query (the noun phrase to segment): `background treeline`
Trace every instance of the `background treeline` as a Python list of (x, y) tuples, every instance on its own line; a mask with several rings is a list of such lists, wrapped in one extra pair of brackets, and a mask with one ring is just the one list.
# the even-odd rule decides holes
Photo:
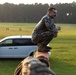
[[(38, 3), (27, 5), (23, 4), (15, 5), (17, 4), (3, 3), (5, 4), (0, 4), (0, 22), (24, 22), (33, 23), (34, 21), (34, 23), (39, 21), (41, 18), (41, 17), (45, 15), (47, 11), (47, 8), (50, 6), (47, 4), (38, 4)], [(57, 18), (56, 16), (55, 22), (58, 23), (76, 23), (76, 2), (71, 3), (67, 4), (68, 3), (63, 4), (59, 3), (60, 4), (53, 4), (55, 5), (51, 4), (50, 5), (51, 7), (55, 7), (58, 11)]]

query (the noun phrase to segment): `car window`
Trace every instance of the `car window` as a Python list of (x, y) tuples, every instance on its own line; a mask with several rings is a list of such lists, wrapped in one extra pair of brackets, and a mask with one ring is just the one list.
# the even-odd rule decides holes
[(21, 39), (13, 39), (13, 41), (14, 45), (18, 46), (22, 46), (31, 45), (37, 45), (33, 43), (30, 38), (23, 38)]
[(0, 45), (3, 46), (12, 46), (13, 44), (13, 40), (12, 39), (9, 39), (2, 41)]

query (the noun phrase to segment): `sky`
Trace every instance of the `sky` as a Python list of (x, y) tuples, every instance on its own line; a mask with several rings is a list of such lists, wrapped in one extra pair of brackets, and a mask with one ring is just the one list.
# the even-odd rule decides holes
[(50, 4), (53, 3), (51, 4), (62, 3), (72, 3), (74, 1), (76, 2), (76, 0), (4, 0), (0, 0), (0, 4), (3, 4), (7, 2), (10, 3), (19, 4), (23, 4), (21, 3), (26, 4), (30, 4), (39, 3), (46, 4), (46, 3)]

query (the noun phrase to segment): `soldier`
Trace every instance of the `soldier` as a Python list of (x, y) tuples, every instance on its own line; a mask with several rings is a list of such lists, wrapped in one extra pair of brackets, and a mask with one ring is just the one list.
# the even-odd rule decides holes
[[(42, 52), (46, 51), (44, 52), (48, 52), (51, 48), (52, 47), (47, 47), (47, 44), (55, 37), (57, 37), (58, 31), (59, 30), (61, 30), (61, 28), (59, 25), (57, 28), (53, 21), (54, 18), (56, 17), (57, 11), (55, 8), (51, 7), (49, 7), (47, 11), (47, 14), (44, 16), (42, 18), (38, 23), (34, 29), (33, 33), (32, 34), (32, 39), (33, 43), (37, 44), (38, 46), (38, 50)], [(47, 48), (47, 49), (46, 50), (46, 48)], [(43, 50), (44, 50), (44, 51), (43, 51)]]
[(33, 57), (28, 57), (23, 60), (16, 68), (16, 69), (14, 73), (14, 75), (56, 75), (51, 69), (49, 63), (48, 55), (45, 53), (44, 55), (43, 52), (38, 53), (38, 50), (34, 55)]

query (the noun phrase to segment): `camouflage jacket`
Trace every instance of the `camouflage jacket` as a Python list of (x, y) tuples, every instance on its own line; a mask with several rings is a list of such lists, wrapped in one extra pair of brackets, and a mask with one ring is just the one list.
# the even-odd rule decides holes
[(35, 28), (33, 32), (33, 34), (36, 33), (41, 33), (46, 31), (50, 31), (50, 33), (53, 33), (58, 32), (58, 31), (55, 24), (54, 23), (50, 17), (51, 16), (46, 15), (42, 17), (42, 18), (38, 23)]
[(28, 57), (22, 61), (16, 68), (16, 71), (15, 69), (14, 75), (56, 75), (50, 68), (49, 69), (45, 63), (43, 63), (37, 59), (33, 57)]

